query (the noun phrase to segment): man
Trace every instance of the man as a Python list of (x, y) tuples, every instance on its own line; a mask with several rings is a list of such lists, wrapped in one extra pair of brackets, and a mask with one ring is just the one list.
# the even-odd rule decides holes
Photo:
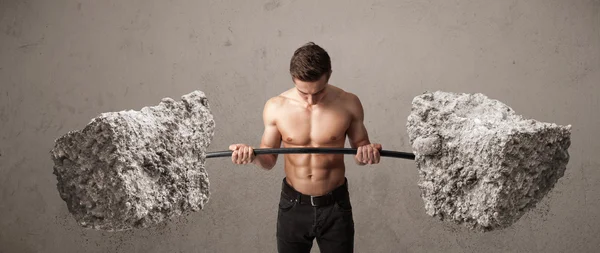
[[(352, 147), (359, 149), (354, 159), (358, 165), (379, 164), (381, 145), (370, 143), (367, 131), (363, 123), (364, 116), (361, 102), (357, 96), (328, 83), (332, 72), (330, 58), (327, 52), (316, 44), (309, 42), (296, 50), (291, 58), (290, 71), (295, 87), (269, 99), (264, 106), (263, 119), (265, 127), (261, 142), (260, 148), (280, 148), (283, 141), (283, 147), (324, 147), (343, 148), (347, 137)], [(315, 237), (321, 252), (353, 252), (354, 242), (354, 224), (345, 171), (344, 158), (342, 154), (286, 154), (284, 168), (286, 176), (283, 180), (277, 220), (277, 245), (279, 252), (310, 252)], [(231, 161), (236, 164), (254, 164), (268, 170), (274, 167), (278, 158), (276, 154), (255, 156), (251, 146), (244, 144), (234, 144), (229, 147), (233, 152)]]

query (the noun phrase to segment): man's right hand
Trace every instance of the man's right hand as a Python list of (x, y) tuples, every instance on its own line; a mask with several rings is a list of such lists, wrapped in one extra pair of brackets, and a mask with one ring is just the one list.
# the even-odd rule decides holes
[(255, 157), (254, 150), (252, 147), (245, 144), (233, 144), (229, 146), (229, 149), (233, 151), (232, 156), (232, 162), (236, 164), (246, 164), (254, 162)]

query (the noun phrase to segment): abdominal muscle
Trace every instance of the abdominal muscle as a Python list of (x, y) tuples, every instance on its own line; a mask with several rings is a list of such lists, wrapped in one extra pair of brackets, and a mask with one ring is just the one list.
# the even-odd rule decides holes
[(296, 190), (307, 195), (320, 196), (325, 194), (344, 184), (345, 180), (345, 167), (343, 154), (285, 154), (285, 165), (284, 165), (287, 183), (291, 185)]

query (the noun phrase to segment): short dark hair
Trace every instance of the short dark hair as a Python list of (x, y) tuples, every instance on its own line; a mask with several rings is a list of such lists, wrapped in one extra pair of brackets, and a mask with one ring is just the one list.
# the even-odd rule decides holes
[(312, 42), (308, 42), (296, 50), (293, 55), (290, 62), (290, 73), (292, 77), (305, 82), (313, 82), (318, 80), (325, 74), (329, 74), (331, 71), (331, 62), (329, 54), (321, 47)]

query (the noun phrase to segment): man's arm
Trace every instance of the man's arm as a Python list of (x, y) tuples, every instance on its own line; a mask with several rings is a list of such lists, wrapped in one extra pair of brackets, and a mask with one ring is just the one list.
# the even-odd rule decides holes
[[(278, 98), (276, 97), (268, 100), (265, 104), (263, 112), (264, 132), (261, 141), (260, 148), (277, 148), (281, 147), (282, 136), (277, 127), (276, 122), (276, 118), (277, 108), (280, 102)], [(253, 162), (255, 164), (267, 170), (272, 169), (275, 165), (277, 161), (278, 155), (276, 154), (266, 154), (262, 155), (257, 155)]]
[(367, 130), (364, 124), (364, 110), (360, 99), (354, 94), (348, 93), (349, 103), (348, 107), (351, 115), (351, 122), (347, 133), (351, 147), (359, 149), (355, 158), (355, 160), (358, 165), (364, 165), (370, 163), (379, 163), (379, 155), (378, 150), (381, 150), (381, 145), (377, 144), (371, 145)]
[(351, 116), (351, 122), (347, 133), (351, 147), (354, 148), (365, 145), (370, 144), (370, 142), (366, 128), (364, 125), (364, 111), (361, 103), (359, 98), (355, 95), (351, 93), (348, 93), (349, 101), (348, 100), (349, 105), (348, 106)]

